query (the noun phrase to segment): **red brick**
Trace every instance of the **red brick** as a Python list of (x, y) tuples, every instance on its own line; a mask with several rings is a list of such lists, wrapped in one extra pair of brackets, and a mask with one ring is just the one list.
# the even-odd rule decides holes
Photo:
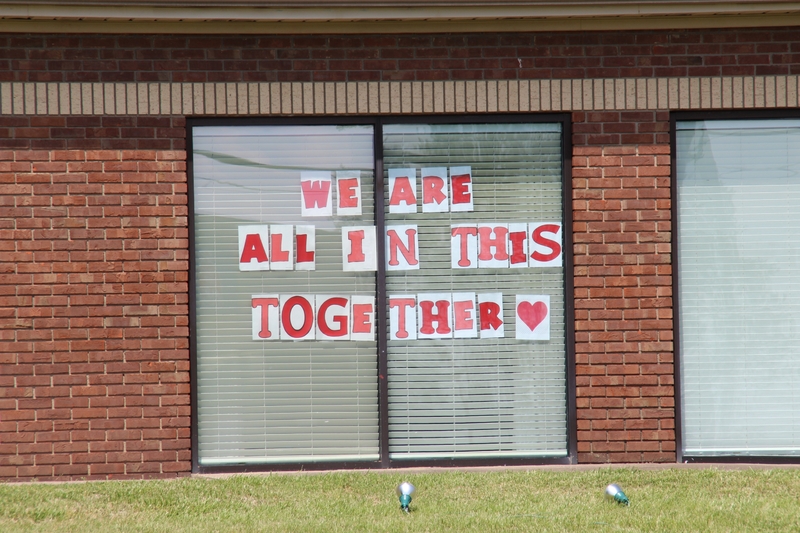
[(89, 465), (69, 464), (60, 464), (54, 466), (53, 472), (55, 476), (62, 476), (70, 478), (79, 478), (89, 474)]
[(39, 478), (52, 476), (53, 472), (53, 465), (38, 465), (36, 466), (21, 466), (17, 469), (16, 474), (18, 478)]
[(105, 475), (118, 474), (123, 474), (125, 471), (125, 464), (114, 463), (110, 464), (89, 464), (90, 474), (95, 475)]

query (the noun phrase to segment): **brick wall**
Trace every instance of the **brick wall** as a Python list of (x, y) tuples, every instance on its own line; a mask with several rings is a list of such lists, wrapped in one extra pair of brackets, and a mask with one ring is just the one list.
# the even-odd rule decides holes
[[(798, 80), (759, 80), (758, 76), (800, 74), (800, 39), (795, 29), (439, 35), (271, 36), (0, 35), (0, 82), (176, 82), (470, 80), (593, 79), (607, 92), (599, 98), (603, 111), (573, 111), (573, 184), (578, 450), (579, 462), (675, 461), (674, 387), (671, 234), (669, 112), (663, 102), (680, 102), (680, 109), (758, 107), (796, 105)], [(0, 406), (0, 479), (170, 476), (190, 471), (185, 117), (109, 115), (87, 113), (49, 115), (17, 100), (3, 107), (24, 110), (0, 117)], [(643, 78), (671, 77), (668, 98), (641, 93)], [(404, 113), (438, 109), (403, 92), (414, 107), (379, 104), (378, 109)], [(291, 86), (291, 106), (266, 107), (274, 113), (292, 113), (307, 87)], [(347, 112), (374, 110), (371, 102), (354, 106), (339, 92)], [(572, 111), (559, 90), (550, 111)], [(746, 80), (686, 78), (697, 76), (757, 76)], [(231, 88), (218, 86), (203, 94), (217, 99)], [(471, 102), (475, 111), (498, 109), (490, 104)], [(728, 94), (714, 99), (714, 82)], [(598, 105), (597, 93), (583, 103)]]
[(15, 479), (169, 477), (190, 471), (189, 353), (188, 348), (188, 251), (185, 152), (134, 150), (0, 150), (0, 157), (0, 317), (0, 477)]
[(0, 116), (0, 149), (31, 150), (185, 150), (185, 117), (115, 116), (57, 116)]
[(201, 82), (210, 81), (360, 81), (591, 78), (766, 75), (771, 74), (800, 74), (800, 46), (795, 28), (739, 29), (726, 30), (655, 31), (413, 35), (251, 36), (55, 35), (0, 35), (0, 81), (130, 82), (137, 81)]
[(675, 460), (674, 377), (672, 334), (671, 204), (670, 195), (670, 146), (666, 135), (668, 114), (661, 112), (577, 113), (573, 116), (575, 132), (573, 159), (573, 215), (578, 451), (579, 462), (646, 462)]

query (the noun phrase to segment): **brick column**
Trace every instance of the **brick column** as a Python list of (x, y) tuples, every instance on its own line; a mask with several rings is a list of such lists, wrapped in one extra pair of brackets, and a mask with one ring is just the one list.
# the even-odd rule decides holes
[(185, 152), (138, 150), (22, 150), (0, 152), (0, 178), (4, 194), (0, 200), (0, 449), (0, 478), (22, 480), (172, 477), (190, 472), (189, 342), (188, 337), (188, 245)]
[(580, 462), (646, 462), (675, 460), (674, 375), (672, 334), (673, 320), (672, 300), (670, 163), (666, 113), (576, 113), (573, 161), (574, 272), (576, 319), (576, 365), (578, 433), (578, 458)]

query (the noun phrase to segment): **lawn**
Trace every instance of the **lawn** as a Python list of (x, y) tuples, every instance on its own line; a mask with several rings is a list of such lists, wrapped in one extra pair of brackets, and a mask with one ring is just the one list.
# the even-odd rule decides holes
[[(480, 472), (436, 471), (421, 473), (395, 472), (343, 472), (295, 475), (236, 476), (223, 479), (194, 478), (169, 481), (110, 482), (0, 485), (0, 532), (215, 532), (219, 531), (310, 532), (400, 532), (647, 531), (800, 531), (800, 469), (739, 470), (687, 469), (648, 470), (603, 468), (589, 471), (565, 471), (519, 470)], [(394, 488), (405, 479), (417, 486), (409, 514), (401, 513)], [(605, 500), (604, 489), (611, 482), (618, 483), (630, 498), (630, 508)]]

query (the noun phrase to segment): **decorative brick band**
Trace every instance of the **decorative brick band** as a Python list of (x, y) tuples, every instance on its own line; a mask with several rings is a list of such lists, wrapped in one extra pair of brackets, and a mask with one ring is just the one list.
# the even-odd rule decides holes
[(769, 76), (535, 80), (426, 81), (400, 82), (328, 82), (128, 83), (0, 82), (0, 115), (298, 115), (391, 114), (568, 111), (605, 111), (691, 109), (791, 108), (800, 106), (800, 76), (794, 75)]

